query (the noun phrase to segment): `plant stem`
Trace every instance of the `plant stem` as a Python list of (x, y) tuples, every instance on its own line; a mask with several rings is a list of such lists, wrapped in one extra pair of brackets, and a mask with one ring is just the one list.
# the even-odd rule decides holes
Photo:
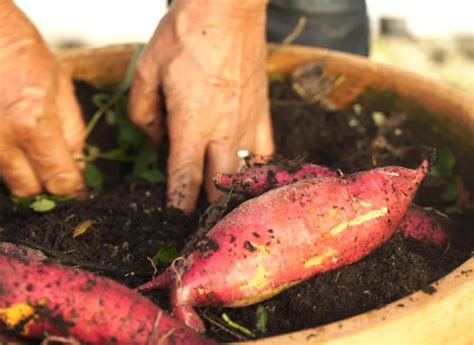
[(87, 125), (86, 130), (86, 140), (104, 114), (109, 109), (127, 92), (129, 88), (134, 74), (136, 62), (141, 53), (144, 47), (141, 44), (135, 51), (131, 58), (125, 77), (120, 85), (113, 94), (102, 107), (101, 106), (93, 116)]

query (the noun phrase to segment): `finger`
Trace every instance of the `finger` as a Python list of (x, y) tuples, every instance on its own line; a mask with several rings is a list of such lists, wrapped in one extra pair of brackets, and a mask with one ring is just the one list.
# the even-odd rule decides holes
[(159, 72), (155, 66), (157, 62), (149, 58), (148, 54), (144, 53), (137, 63), (136, 69), (130, 92), (129, 103), (129, 112), (131, 121), (148, 135), (155, 144), (159, 144), (164, 134), (165, 128), (164, 117), (163, 112), (164, 108), (163, 97), (160, 91), (160, 87)]
[(237, 155), (238, 145), (234, 143), (220, 142), (215, 141), (208, 144), (206, 152), (207, 162), (207, 167), (205, 185), (208, 201), (212, 203), (217, 201), (222, 196), (222, 192), (217, 190), (213, 182), (214, 176), (218, 173), (233, 173), (237, 171), (238, 167), (238, 157)]
[(3, 178), (13, 194), (20, 197), (26, 197), (35, 195), (41, 193), (41, 185), (34, 172), (28, 160), (20, 149), (13, 146), (12, 145), (0, 144), (0, 171)]
[(40, 182), (48, 192), (58, 195), (77, 195), (82, 193), (85, 188), (82, 176), (74, 160), (67, 143), (63, 135), (59, 121), (55, 116), (47, 115), (39, 115), (35, 114), (34, 102), (30, 107), (25, 108), (26, 111), (17, 115), (17, 121), (14, 127), (17, 140), (17, 145), (22, 148), (34, 171)]
[(60, 73), (58, 80), (58, 92), (56, 96), (56, 103), (57, 115), (61, 125), (63, 135), (66, 142), (74, 159), (79, 162), (83, 155), (83, 148), (85, 140), (85, 126), (79, 105), (75, 97), (73, 85), (69, 77), (65, 73)]
[(272, 124), (271, 117), (267, 109), (264, 114), (260, 119), (256, 127), (255, 150), (254, 155), (260, 156), (264, 159), (269, 156), (273, 155), (275, 151), (275, 147), (273, 135), (273, 129)]
[(168, 161), (168, 206), (179, 208), (186, 213), (190, 213), (194, 210), (199, 193), (203, 178), (203, 173), (205, 149), (205, 141), (201, 140), (201, 136), (188, 130), (182, 130), (178, 137), (174, 132), (175, 128), (170, 127), (170, 151)]

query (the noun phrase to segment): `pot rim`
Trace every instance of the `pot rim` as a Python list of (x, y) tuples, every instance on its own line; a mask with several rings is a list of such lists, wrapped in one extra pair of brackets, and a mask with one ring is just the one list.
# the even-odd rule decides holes
[[(306, 343), (347, 344), (393, 342), (428, 343), (435, 344), (453, 342), (468, 343), (473, 341), (472, 329), (474, 328), (474, 286), (472, 276), (474, 272), (474, 258), (470, 258), (453, 271), (432, 284), (437, 291), (432, 295), (419, 291), (391, 303), (381, 308), (325, 325), (281, 335), (245, 342), (238, 344), (299, 344)], [(415, 97), (422, 104), (439, 116), (454, 119), (456, 127), (463, 128), (470, 137), (474, 136), (474, 98), (447, 85), (399, 68), (371, 61), (363, 57), (324, 49), (291, 45), (279, 47), (269, 44), (269, 56), (267, 64), (268, 73), (287, 75), (295, 68), (310, 61), (323, 60), (328, 73), (346, 73), (352, 76), (352, 83), (342, 83), (341, 89), (330, 91), (327, 100), (337, 108), (349, 105), (371, 84), (384, 89), (395, 89), (403, 96)], [(95, 48), (80, 48), (58, 53), (59, 58), (66, 71), (75, 78), (101, 85), (117, 83), (121, 81), (130, 59), (138, 44), (121, 44)], [(355, 77), (362, 71), (368, 71), (362, 78)], [(436, 90), (436, 98), (431, 94), (431, 90)], [(337, 93), (345, 95), (342, 99)]]

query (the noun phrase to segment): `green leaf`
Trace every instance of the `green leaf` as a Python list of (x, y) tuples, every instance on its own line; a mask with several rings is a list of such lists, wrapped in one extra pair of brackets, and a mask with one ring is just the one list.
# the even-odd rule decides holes
[(130, 147), (137, 148), (143, 145), (146, 140), (146, 136), (126, 118), (121, 116), (117, 118), (118, 135), (117, 140), (118, 146), (124, 149), (128, 149)]
[(113, 126), (116, 124), (117, 120), (116, 121), (117, 116), (115, 112), (113, 110), (109, 109), (108, 108), (105, 112), (105, 118), (106, 122), (109, 126)]
[(111, 97), (111, 95), (106, 93), (97, 93), (93, 95), (92, 94), (91, 100), (94, 105), (99, 108), (104, 107), (107, 102)]
[(104, 178), (102, 173), (94, 163), (88, 162), (84, 171), (84, 177), (87, 185), (91, 188), (95, 190), (100, 191), (104, 188), (103, 187)]
[(444, 147), (437, 150), (437, 158), (436, 163), (432, 166), (430, 174), (435, 177), (442, 178), (449, 178), (453, 176), (453, 169), (456, 163), (456, 159), (452, 153), (448, 148)]
[[(72, 196), (58, 196), (46, 194), (41, 194), (34, 197), (21, 197), (11, 196), (11, 200), (16, 204), (21, 205), (25, 207), (32, 207), (35, 211), (42, 212), (41, 210), (47, 207), (48, 202), (42, 202), (42, 200), (47, 200), (52, 202), (56, 205), (58, 204), (72, 199)], [(38, 207), (38, 210), (34, 209)], [(35, 205), (33, 208), (33, 204)]]
[(157, 169), (149, 169), (151, 170), (142, 171), (141, 173), (137, 174), (137, 176), (142, 178), (151, 184), (157, 184), (161, 183), (165, 181), (165, 176), (162, 172)]
[(23, 197), (11, 196), (11, 199), (15, 204), (20, 205), (25, 207), (29, 207), (35, 200), (35, 198), (29, 198)]
[(178, 256), (179, 258), (179, 253), (176, 247), (172, 246), (169, 246), (162, 248), (153, 256), (152, 260), (154, 265), (157, 265), (158, 263), (169, 264), (173, 262)]
[(260, 305), (259, 305), (256, 311), (257, 317), (256, 328), (261, 334), (265, 334), (267, 330), (267, 324), (268, 316), (267, 311), (264, 306)]
[(37, 197), (37, 198), (30, 206), (34, 211), (39, 212), (46, 212), (50, 211), (56, 207), (56, 202), (47, 198), (43, 197)]
[(154, 149), (145, 145), (139, 152), (136, 159), (133, 169), (133, 174), (146, 180), (152, 184), (160, 183), (165, 181), (165, 175), (159, 170), (152, 166), (157, 160), (158, 156)]
[(254, 333), (252, 331), (245, 327), (241, 325), (230, 319), (230, 318), (226, 313), (222, 313), (222, 318), (227, 324), (229, 326), (240, 331), (242, 333), (250, 337), (254, 338), (256, 337)]

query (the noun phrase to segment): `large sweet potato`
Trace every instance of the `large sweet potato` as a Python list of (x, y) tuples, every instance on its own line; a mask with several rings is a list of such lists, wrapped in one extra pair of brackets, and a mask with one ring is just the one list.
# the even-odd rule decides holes
[[(342, 173), (326, 167), (314, 164), (304, 163), (299, 164), (290, 162), (282, 165), (272, 164), (264, 165), (257, 165), (247, 168), (241, 172), (233, 174), (217, 174), (214, 179), (214, 183), (218, 189), (248, 196), (257, 196), (269, 190), (293, 183), (304, 179), (316, 177), (324, 177), (342, 175)], [(407, 211), (397, 230), (405, 236), (440, 246), (446, 245), (448, 241), (448, 233), (438, 219), (438, 216), (412, 204)]]
[(417, 170), (395, 167), (380, 168), (345, 176), (307, 179), (272, 190), (243, 203), (210, 230), (206, 238), (199, 243), (196, 250), (186, 258), (178, 262), (151, 282), (138, 288), (143, 291), (171, 286), (171, 300), (176, 317), (197, 330), (203, 330), (203, 324), (192, 307), (212, 304), (233, 307), (246, 306), (267, 299), (292, 286), (319, 273), (334, 269), (358, 261), (386, 241), (394, 232), (406, 211), (418, 187), (428, 171), (429, 161), (424, 160)]
[(0, 324), (27, 337), (59, 336), (72, 338), (82, 344), (210, 344), (214, 342), (203, 339), (196, 333), (168, 315), (151, 302), (134, 291), (111, 280), (96, 276), (91, 273), (24, 258), (13, 257), (0, 253)]

